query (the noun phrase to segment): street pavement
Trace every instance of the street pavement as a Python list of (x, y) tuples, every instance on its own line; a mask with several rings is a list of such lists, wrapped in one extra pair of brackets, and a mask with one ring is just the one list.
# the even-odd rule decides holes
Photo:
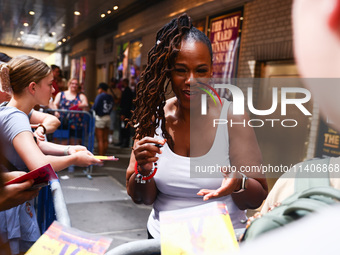
[(125, 183), (125, 175), (129, 160), (131, 149), (117, 147), (110, 145), (107, 155), (113, 155), (120, 159), (117, 161), (105, 161), (103, 166), (94, 166), (91, 172), (84, 172), (85, 168), (75, 167), (74, 173), (67, 170), (59, 171), (60, 182), (71, 221), (72, 227), (93, 234), (106, 236), (112, 238), (113, 240), (109, 250), (124, 243), (143, 239), (147, 239), (146, 226), (148, 216), (151, 210), (151, 206), (140, 205), (134, 204), (126, 192)]
[[(108, 251), (122, 244), (143, 239), (147, 239), (146, 224), (152, 206), (140, 205), (134, 204), (131, 199), (127, 194), (125, 186), (125, 176), (130, 157), (131, 149), (117, 147), (110, 144), (107, 155), (113, 155), (120, 159), (117, 161), (105, 161), (103, 166), (94, 166), (91, 171), (84, 172), (85, 168), (75, 167), (75, 172), (70, 172), (66, 170), (59, 172), (59, 176), (66, 204), (71, 221), (72, 227), (96, 235), (100, 235), (109, 237), (113, 239), (110, 247)], [(257, 210), (248, 210), (248, 217), (254, 214)]]

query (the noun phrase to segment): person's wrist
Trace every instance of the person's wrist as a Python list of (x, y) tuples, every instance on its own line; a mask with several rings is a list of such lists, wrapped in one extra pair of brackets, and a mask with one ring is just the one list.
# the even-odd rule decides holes
[(234, 193), (238, 193), (242, 192), (246, 190), (246, 186), (248, 179), (248, 177), (244, 174), (240, 172), (237, 173), (241, 176), (239, 177), (237, 177), (238, 184), (236, 189), (232, 192)]
[(157, 162), (154, 162), (153, 164), (154, 166), (152, 170), (146, 175), (145, 174), (140, 172), (140, 168), (136, 160), (135, 165), (135, 167), (134, 167), (136, 178), (135, 176), (135, 181), (138, 183), (145, 184), (146, 182), (150, 182), (152, 178), (153, 178), (157, 171)]
[(152, 166), (149, 170), (146, 166), (145, 168), (145, 164), (144, 166), (139, 165), (137, 166), (138, 168), (138, 172), (143, 175), (149, 175), (152, 170)]
[(69, 149), (70, 151), (70, 146), (67, 146), (64, 150), (64, 155), (66, 156), (70, 155)]
[(46, 134), (46, 130), (47, 131), (45, 126), (44, 125), (40, 123), (37, 127), (37, 129), (40, 128), (44, 129), (43, 130), (43, 134)]

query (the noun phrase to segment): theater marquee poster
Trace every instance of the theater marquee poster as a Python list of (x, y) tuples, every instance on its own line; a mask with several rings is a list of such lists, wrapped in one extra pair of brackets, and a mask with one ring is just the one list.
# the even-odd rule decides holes
[(319, 125), (318, 138), (316, 152), (316, 157), (336, 157), (340, 156), (340, 133), (334, 129), (327, 125), (326, 121), (325, 121), (321, 119)]
[(236, 71), (238, 60), (238, 53), (240, 42), (240, 36), (242, 15), (242, 11), (238, 11), (232, 13), (217, 17), (211, 19), (209, 27), (210, 29), (209, 34), (209, 38), (212, 44), (213, 56), (214, 54), (213, 63), (213, 72), (215, 78), (221, 78), (227, 82), (228, 81), (236, 76)]

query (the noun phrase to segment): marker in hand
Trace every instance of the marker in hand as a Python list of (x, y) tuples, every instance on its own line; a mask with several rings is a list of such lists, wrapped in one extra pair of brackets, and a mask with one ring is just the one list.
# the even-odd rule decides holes
[(166, 139), (162, 139), (164, 140), (160, 140), (158, 141), (162, 143), (155, 143), (154, 146), (156, 146), (158, 148), (162, 148), (166, 142)]
[(116, 161), (120, 159), (118, 158), (117, 158), (114, 156), (106, 156), (94, 155), (94, 158), (101, 160), (103, 160)]

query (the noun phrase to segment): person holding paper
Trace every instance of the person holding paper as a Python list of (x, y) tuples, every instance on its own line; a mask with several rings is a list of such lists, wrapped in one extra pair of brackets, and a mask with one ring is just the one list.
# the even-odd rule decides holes
[(0, 172), (0, 211), (6, 210), (19, 205), (27, 201), (31, 200), (39, 194), (40, 189), (28, 190), (32, 185), (34, 181), (31, 179), (21, 183), (17, 183), (5, 186), (3, 186), (4, 183), (12, 179), (16, 178), (25, 174), (25, 172), (19, 171), (14, 171), (12, 172)]
[[(0, 167), (0, 211), (6, 210), (21, 204), (28, 200), (32, 199), (38, 195), (40, 189), (28, 190), (33, 184), (33, 180), (28, 180), (22, 183), (4, 186), (4, 183), (11, 179), (12, 179), (25, 174), (25, 172), (10, 172), (4, 173)], [(11, 254), (9, 244), (4, 242), (0, 235), (0, 254)], [(0, 164), (4, 163), (3, 162), (3, 153), (0, 147)]]
[[(251, 173), (243, 174), (239, 172), (240, 166), (260, 166), (262, 161), (261, 155), (254, 132), (251, 127), (238, 125), (231, 128), (226, 125), (214, 129), (212, 125), (214, 119), (222, 117), (236, 122), (247, 121), (248, 117), (244, 115), (233, 115), (231, 102), (224, 100), (219, 104), (215, 105), (212, 98), (207, 99), (207, 115), (200, 115), (201, 106), (200, 102), (201, 94), (198, 82), (208, 80), (212, 77), (213, 70), (212, 65), (213, 57), (211, 43), (205, 34), (192, 26), (191, 18), (184, 14), (174, 19), (158, 31), (155, 45), (150, 51), (148, 57), (148, 63), (137, 86), (136, 108), (131, 118), (130, 123), (136, 130), (135, 140), (126, 177), (126, 184), (128, 193), (136, 203), (153, 204), (153, 210), (149, 218), (147, 227), (151, 238), (160, 238), (159, 212), (172, 210), (204, 204), (207, 200), (225, 202), (235, 228), (245, 227), (241, 222), (246, 219), (245, 209), (259, 207), (267, 194), (267, 184), (264, 175)], [(219, 171), (216, 178), (190, 178), (190, 166), (192, 159), (205, 164), (205, 159), (217, 159), (212, 164), (218, 164), (227, 170), (224, 174)], [(167, 100), (165, 96), (169, 84), (175, 96)], [(232, 174), (228, 171), (232, 167), (237, 171)], [(196, 114), (194, 119), (190, 114)]]
[[(1, 90), (12, 93), (12, 97), (8, 104), (0, 107), (0, 144), (1, 148), (7, 148), (4, 152), (4, 158), (6, 162), (2, 165), (9, 171), (31, 171), (50, 163), (55, 171), (59, 171), (71, 165), (87, 166), (102, 162), (94, 157), (84, 146), (67, 146), (57, 145), (43, 141), (35, 141), (29, 121), (28, 115), (32, 109), (36, 104), (43, 105), (48, 105), (51, 95), (53, 91), (52, 82), (53, 77), (50, 68), (44, 62), (32, 57), (23, 55), (15, 57), (8, 63), (0, 65), (0, 82)], [(0, 233), (5, 242), (9, 243), (13, 254), (24, 252), (34, 243), (40, 235), (32, 201), (28, 201), (23, 204), (11, 209), (0, 212)]]
[[(4, 172), (1, 166), (4, 162), (4, 157), (1, 146), (0, 149), (0, 211), (6, 210), (12, 208), (21, 204), (38, 196), (40, 189), (28, 190), (32, 185), (34, 181), (31, 179), (24, 182), (5, 186), (3, 184), (10, 180), (16, 178), (25, 174), (25, 172), (20, 171), (8, 172)], [(8, 243), (4, 243), (0, 235), (0, 254), (11, 254), (10, 248)]]

